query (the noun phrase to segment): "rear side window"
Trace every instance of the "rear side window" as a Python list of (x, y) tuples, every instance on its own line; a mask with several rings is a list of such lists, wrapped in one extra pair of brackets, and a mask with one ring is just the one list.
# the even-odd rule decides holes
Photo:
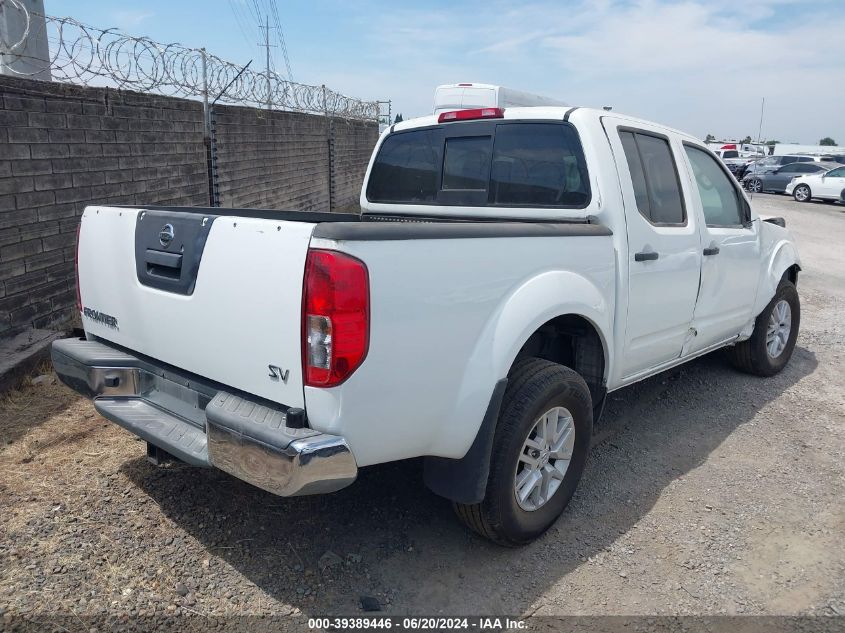
[(683, 225), (686, 221), (686, 217), (676, 165), (668, 141), (664, 138), (641, 132), (620, 131), (620, 137), (631, 176), (638, 208), (641, 214), (652, 224), (667, 225)]
[(473, 122), (446, 125), (437, 128), (392, 134), (385, 139), (373, 164), (366, 193), (370, 202), (475, 206), (585, 208), (590, 200), (589, 178), (581, 144), (575, 129), (568, 123), (547, 122), (526, 123)]
[(409, 203), (432, 202), (436, 200), (440, 170), (440, 150), (437, 136), (434, 130), (421, 130), (401, 133), (389, 136), (382, 145), (377, 159), (372, 168), (367, 190), (368, 199), (388, 202), (405, 202)]
[(650, 205), (644, 171), (633, 132), (620, 132), (620, 136), (631, 176), (637, 206), (641, 213), (648, 219), (650, 219)]

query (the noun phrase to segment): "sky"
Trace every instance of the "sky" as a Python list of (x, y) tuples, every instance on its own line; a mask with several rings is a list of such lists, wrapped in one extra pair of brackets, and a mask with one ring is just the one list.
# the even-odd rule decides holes
[[(401, 112), (405, 119), (430, 113), (436, 84), (480, 81), (553, 97), (574, 105), (602, 107), (662, 123), (702, 137), (710, 133), (720, 139), (757, 137), (762, 98), (765, 102), (762, 138), (811, 144), (828, 135), (845, 146), (845, 66), (842, 47), (845, 30), (845, 0), (570, 0), (525, 2), (428, 0), (424, 3), (372, 0), (276, 0), (294, 81), (324, 85), (348, 95), (371, 100), (391, 100), (393, 113)], [(177, 42), (190, 47), (203, 47), (222, 58), (241, 64), (253, 59), (253, 67), (264, 68), (264, 52), (253, 12), (271, 0), (44, 0), (47, 14), (70, 17), (100, 28), (114, 27), (164, 43)], [(276, 69), (286, 73), (281, 48), (271, 48)]]

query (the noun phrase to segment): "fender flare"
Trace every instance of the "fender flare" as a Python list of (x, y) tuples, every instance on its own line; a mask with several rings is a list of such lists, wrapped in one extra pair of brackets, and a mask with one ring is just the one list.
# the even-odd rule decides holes
[(789, 269), (796, 265), (800, 271), (800, 260), (793, 243), (783, 238), (776, 245), (762, 272), (761, 278), (753, 312), (754, 319), (758, 316), (774, 295), (781, 280)]
[[(529, 279), (506, 298), (485, 327), (468, 362), (460, 393), (467, 395), (478, 389), (480, 375), (491, 376), (489, 398), (484, 416), (472, 430), (474, 437), (465, 455), (459, 459), (427, 457), (424, 463), (424, 481), (431, 491), (450, 500), (466, 504), (479, 503), (485, 496), (493, 441), (500, 408), (507, 384), (507, 374), (519, 352), (534, 332), (547, 322), (559, 316), (574, 315), (587, 319), (595, 328), (600, 336), (605, 356), (605, 372), (609, 372), (611, 351), (606, 333), (611, 331), (609, 323), (613, 309), (604, 298), (602, 291), (588, 279), (570, 271), (550, 271)], [(561, 297), (578, 297), (578, 300), (560, 300)], [(458, 402), (467, 402), (467, 398), (461, 397)], [(487, 372), (479, 371), (486, 366)]]

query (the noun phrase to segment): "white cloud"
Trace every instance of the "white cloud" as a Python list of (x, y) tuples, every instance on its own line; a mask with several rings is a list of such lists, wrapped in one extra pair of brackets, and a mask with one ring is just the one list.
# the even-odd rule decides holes
[(825, 135), (845, 139), (845, 124), (834, 113), (845, 100), (845, 85), (840, 52), (845, 20), (839, 1), (810, 3), (793, 0), (688, 0), (681, 2), (658, 1), (583, 0), (563, 3), (489, 4), (454, 5), (450, 10), (400, 8), (369, 23), (366, 32), (374, 49), (383, 52), (375, 72), (343, 74), (338, 77), (352, 94), (392, 96), (406, 115), (428, 112), (435, 84), (457, 81), (487, 81), (559, 97), (569, 102), (599, 106), (612, 103), (614, 109), (649, 118), (699, 134), (735, 136), (756, 135), (761, 97), (766, 96), (767, 110), (763, 136), (812, 142)]
[[(124, 30), (130, 30), (141, 25), (144, 22), (155, 15), (153, 12), (148, 11), (127, 9), (128, 10), (116, 10), (111, 13), (111, 22), (117, 27)], [(134, 33), (129, 33), (133, 35), (141, 35)]]

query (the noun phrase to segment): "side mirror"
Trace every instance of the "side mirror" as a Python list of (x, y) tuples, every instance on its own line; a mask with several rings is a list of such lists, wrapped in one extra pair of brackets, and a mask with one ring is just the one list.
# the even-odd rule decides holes
[(777, 168), (773, 170), (772, 173), (777, 174), (781, 172), (781, 168)]

